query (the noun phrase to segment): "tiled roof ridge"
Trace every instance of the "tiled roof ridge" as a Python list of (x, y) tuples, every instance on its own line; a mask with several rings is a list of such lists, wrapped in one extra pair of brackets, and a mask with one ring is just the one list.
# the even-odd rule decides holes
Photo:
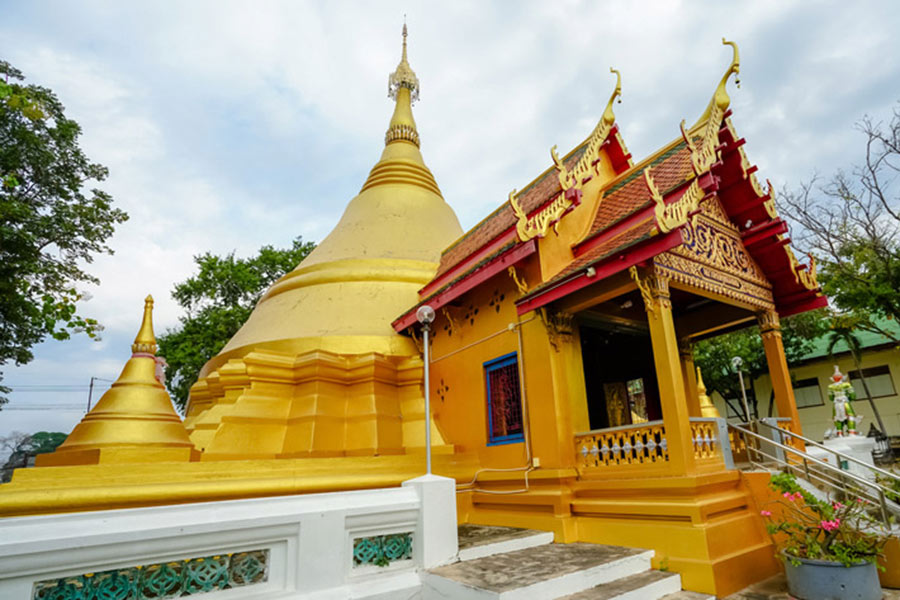
[[(442, 257), (466, 239), (483, 225), (498, 215), (503, 209), (508, 207), (508, 203), (505, 199), (499, 206), (455, 240), (446, 248), (442, 252)], [(522, 190), (518, 191), (518, 195), (520, 199), (530, 192), (531, 190), (555, 171), (555, 165), (551, 164), (544, 171), (525, 186)], [(589, 140), (589, 137), (576, 146), (563, 158), (563, 162), (567, 163), (574, 158), (576, 161), (578, 157), (574, 157), (577, 152), (585, 149)], [(494, 236), (489, 242), (494, 240), (498, 236)]]

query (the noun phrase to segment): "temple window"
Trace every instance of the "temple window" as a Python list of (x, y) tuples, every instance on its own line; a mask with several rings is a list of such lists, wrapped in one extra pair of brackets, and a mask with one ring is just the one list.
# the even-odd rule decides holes
[(796, 381), (793, 387), (797, 408), (802, 408), (816, 406), (820, 406), (824, 404), (822, 392), (817, 378), (809, 378)]
[[(866, 377), (866, 382), (873, 398), (892, 396), (896, 394), (889, 368), (886, 364), (881, 366), (866, 368), (862, 369), (862, 374)], [(849, 378), (850, 382), (853, 386), (857, 399), (865, 399), (866, 395), (858, 370), (854, 370), (849, 373)]]
[(488, 445), (520, 442), (524, 440), (524, 434), (517, 354), (512, 353), (484, 363), (487, 401), (488, 425)]

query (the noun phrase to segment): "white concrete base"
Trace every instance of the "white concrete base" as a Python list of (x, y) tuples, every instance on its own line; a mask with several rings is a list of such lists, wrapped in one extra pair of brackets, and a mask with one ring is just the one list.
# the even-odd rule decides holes
[[(850, 456), (869, 465), (874, 466), (872, 454), (876, 444), (875, 439), (857, 435), (855, 436), (846, 436), (823, 441), (823, 445), (830, 449)], [(851, 461), (847, 461), (846, 465), (835, 465), (859, 476), (874, 480), (874, 474), (871, 470)], [(835, 459), (834, 455), (827, 454), (828, 463), (833, 463)]]
[(427, 572), (422, 573), (422, 600), (445, 600), (449, 598), (456, 600), (544, 600), (558, 598), (589, 589), (593, 587), (648, 570), (654, 551), (649, 551), (612, 561), (587, 569), (538, 582), (532, 585), (502, 592), (497, 592), (470, 587), (461, 583)]
[(493, 555), (521, 550), (547, 544), (552, 543), (555, 535), (551, 532), (535, 532), (534, 535), (492, 543), (484, 544), (460, 550), (458, 556), (460, 561), (466, 561)]
[(421, 508), (418, 514), (417, 538), (414, 540), (413, 549), (417, 564), (426, 569), (446, 564), (455, 561), (458, 551), (456, 499), (456, 480), (431, 474), (402, 482), (402, 487), (415, 489), (420, 500)]

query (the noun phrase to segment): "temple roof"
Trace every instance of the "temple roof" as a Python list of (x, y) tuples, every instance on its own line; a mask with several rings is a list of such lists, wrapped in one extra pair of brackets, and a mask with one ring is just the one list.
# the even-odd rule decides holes
[[(551, 274), (517, 301), (520, 314), (552, 301), (553, 297), (538, 299), (543, 293), (580, 277), (580, 288), (684, 243), (681, 231), (704, 199), (715, 192), (732, 224), (740, 231), (743, 244), (771, 282), (777, 308), (784, 316), (826, 304), (816, 280), (814, 262), (807, 266), (800, 263), (790, 248), (786, 225), (777, 214), (771, 193), (763, 192), (742, 149), (745, 140), (739, 139), (730, 121), (730, 99), (725, 88), (730, 77), (738, 74), (740, 66), (736, 44), (722, 40), (733, 49), (733, 58), (700, 118), (688, 129), (682, 122), (681, 135), (637, 164), (632, 164), (615, 125), (607, 129), (602, 143), (617, 175), (605, 183), (599, 194), (595, 217), (587, 233), (571, 245), (573, 260), (559, 272)], [(582, 181), (570, 178), (567, 182), (578, 190), (563, 189), (563, 181), (582, 161), (590, 145), (600, 143), (591, 136), (515, 195), (520, 213), (515, 212), (512, 200), (500, 206), (443, 252), (436, 277), (420, 290), (420, 304), (437, 299), (440, 306), (473, 286), (460, 284), (468, 279), (482, 280), (500, 271), (493, 263), (509, 260), (515, 251), (519, 260), (537, 250), (532, 239), (517, 235), (517, 223), (538, 213), (570, 191), (580, 192)], [(393, 322), (398, 330), (410, 323), (410, 309)], [(603, 117), (612, 126), (611, 101), (621, 92), (618, 86)], [(587, 274), (588, 266), (606, 265), (601, 277), (586, 281), (597, 274), (597, 268)], [(531, 251), (517, 251), (517, 247), (530, 244)]]

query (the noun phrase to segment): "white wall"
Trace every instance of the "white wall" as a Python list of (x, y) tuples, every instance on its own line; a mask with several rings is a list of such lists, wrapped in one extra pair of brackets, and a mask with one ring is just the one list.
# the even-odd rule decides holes
[[(4, 519), (0, 521), (0, 598), (30, 600), (34, 582), (179, 560), (253, 550), (269, 550), (268, 577), (264, 583), (211, 593), (214, 598), (314, 598), (391, 597), (416, 591), (420, 584), (417, 569), (423, 562), (423, 550), (430, 554), (429, 565), (451, 561), (456, 552), (455, 487), (413, 481), (401, 488), (267, 498)], [(353, 539), (402, 532), (413, 532), (413, 557), (382, 567), (371, 565), (353, 566)], [(442, 540), (442, 548), (427, 547), (423, 529), (454, 530), (453, 540)], [(448, 494), (452, 507), (441, 497)], [(431, 508), (423, 512), (423, 502)]]

